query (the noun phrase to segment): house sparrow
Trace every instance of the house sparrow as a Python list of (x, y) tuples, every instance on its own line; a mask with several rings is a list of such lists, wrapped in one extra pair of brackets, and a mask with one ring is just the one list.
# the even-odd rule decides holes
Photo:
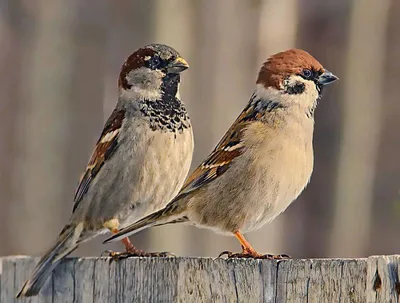
[(312, 144), (314, 124), (314, 111), (324, 86), (338, 79), (307, 52), (297, 49), (291, 49), (271, 56), (262, 66), (258, 76), (256, 88), (247, 105), (213, 151), (189, 177), (178, 195), (164, 208), (123, 229), (104, 242), (115, 241), (149, 227), (173, 223), (188, 223), (199, 227), (211, 229), (219, 233), (233, 235), (238, 239), (242, 247), (242, 253), (236, 254), (228, 253), (228, 257), (278, 258), (279, 256), (261, 255), (248, 243), (242, 234), (258, 229), (266, 223), (271, 221), (288, 207), (299, 195), (308, 183), (313, 170), (313, 149)]
[[(191, 124), (186, 109), (179, 96), (180, 73), (188, 68), (187, 62), (171, 47), (159, 44), (152, 44), (139, 49), (130, 56), (122, 66), (118, 83), (119, 95), (117, 105), (105, 125), (85, 172), (81, 178), (75, 194), (73, 210), (69, 223), (64, 227), (55, 244), (44, 256), (37, 265), (31, 278), (25, 284), (17, 297), (36, 295), (52, 271), (62, 259), (76, 249), (78, 245), (108, 231), (115, 233), (121, 228), (165, 206), (179, 191), (189, 171), (193, 152), (193, 136)], [(138, 250), (126, 238), (122, 240), (128, 252), (139, 255), (149, 255)]]

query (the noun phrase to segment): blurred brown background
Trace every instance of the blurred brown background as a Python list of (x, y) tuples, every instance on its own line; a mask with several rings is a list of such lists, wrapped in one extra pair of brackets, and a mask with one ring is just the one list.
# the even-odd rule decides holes
[[(327, 88), (316, 113), (315, 150), (315, 169), (310, 185), (295, 203), (273, 223), (247, 236), (257, 250), (272, 253), (287, 253), (295, 257), (357, 257), (378, 254), (400, 253), (400, 139), (400, 102), (397, 92), (400, 81), (400, 0), (338, 0), (332, 1), (310, 0), (80, 0), (0, 0), (0, 255), (19, 254), (40, 254), (50, 245), (66, 222), (72, 209), (74, 189), (103, 126), (116, 101), (117, 91), (116, 86), (119, 69), (127, 55), (144, 44), (158, 42), (169, 44), (178, 50), (191, 65), (191, 69), (184, 73), (181, 94), (188, 107), (194, 126), (196, 144), (193, 167), (207, 155), (239, 113), (251, 95), (259, 66), (271, 54), (292, 47), (303, 48), (311, 53), (327, 68), (340, 77), (340, 81)], [(140, 248), (153, 251), (171, 251), (181, 255), (215, 256), (224, 249), (239, 251), (239, 245), (234, 239), (186, 226), (167, 226), (140, 233), (132, 239)], [(78, 249), (77, 254), (98, 255), (105, 249), (123, 249), (118, 246), (103, 246), (99, 238)]]

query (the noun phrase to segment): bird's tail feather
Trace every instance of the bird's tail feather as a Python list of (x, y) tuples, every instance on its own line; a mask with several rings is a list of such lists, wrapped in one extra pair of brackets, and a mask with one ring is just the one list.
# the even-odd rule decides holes
[(28, 297), (37, 295), (49, 276), (53, 270), (59, 263), (63, 258), (71, 253), (76, 249), (78, 245), (78, 241), (82, 231), (82, 226), (69, 225), (63, 230), (57, 240), (56, 244), (50, 249), (47, 252), (41, 259), (37, 265), (30, 279), (26, 281), (20, 292), (18, 293), (17, 298), (25, 296)]
[(169, 203), (165, 208), (155, 212), (132, 224), (127, 227), (122, 229), (117, 233), (105, 240), (103, 243), (105, 243), (117, 241), (136, 233), (140, 231), (151, 227), (169, 224), (176, 223), (180, 223), (188, 221), (188, 218), (184, 214), (184, 210), (178, 203), (178, 201), (174, 201)]

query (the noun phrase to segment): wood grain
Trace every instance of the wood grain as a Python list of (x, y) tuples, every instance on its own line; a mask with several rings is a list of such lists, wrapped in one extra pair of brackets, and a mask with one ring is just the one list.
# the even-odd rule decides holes
[(400, 256), (394, 256), (373, 256), (366, 259), (312, 259), (279, 261), (240, 259), (182, 258), (131, 258), (115, 262), (108, 258), (68, 258), (59, 265), (45, 285), (38, 297), (26, 298), (16, 301), (15, 295), (31, 273), (39, 258), (16, 256), (0, 258), (0, 303), (23, 302), (111, 302), (119, 303), (128, 302), (288, 302), (352, 302), (398, 302), (400, 293), (399, 268)]

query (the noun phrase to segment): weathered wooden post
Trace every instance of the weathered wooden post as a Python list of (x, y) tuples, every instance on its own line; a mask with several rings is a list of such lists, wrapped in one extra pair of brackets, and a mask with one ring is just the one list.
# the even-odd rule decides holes
[(16, 300), (15, 295), (39, 259), (25, 256), (0, 257), (0, 303), (23, 302), (235, 302), (307, 302), (313, 303), (338, 302), (398, 302), (400, 290), (399, 273), (398, 265), (400, 261), (400, 256), (373, 256), (366, 259), (312, 259), (279, 261), (240, 259), (182, 258), (131, 258), (115, 262), (107, 258), (68, 258), (57, 268), (38, 297)]

